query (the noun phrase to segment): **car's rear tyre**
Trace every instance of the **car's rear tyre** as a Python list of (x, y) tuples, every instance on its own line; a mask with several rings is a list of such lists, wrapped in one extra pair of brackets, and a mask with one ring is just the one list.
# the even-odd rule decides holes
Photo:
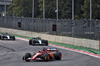
[(42, 40), (42, 43), (45, 43), (45, 46), (48, 46), (48, 41), (46, 40)]
[(31, 57), (31, 53), (26, 53), (24, 57), (24, 60), (27, 62), (31, 61), (27, 59)]
[(15, 37), (13, 37), (13, 40), (15, 40)]
[(55, 59), (57, 60), (61, 60), (62, 54), (60, 52), (56, 52), (54, 55)]
[(1, 40), (1, 36), (0, 34), (0, 38)]
[(45, 45), (48, 46), (48, 42), (47, 40)]

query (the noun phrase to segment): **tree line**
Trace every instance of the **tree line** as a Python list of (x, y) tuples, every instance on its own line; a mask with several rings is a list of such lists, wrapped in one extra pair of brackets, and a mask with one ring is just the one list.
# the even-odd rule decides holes
[[(11, 11), (11, 15), (13, 15), (13, 14), (18, 17), (23, 17), (21, 16), (26, 17), (32, 17), (32, 2), (33, 0), (13, 0), (13, 1), (9, 7), (8, 9)], [(75, 15), (74, 14), (75, 19), (89, 19), (90, 17), (90, 0), (74, 0), (74, 6), (75, 10), (74, 13)], [(72, 0), (57, 0), (59, 1), (58, 3), (59, 7), (58, 5), (59, 9), (58, 10), (59, 15), (58, 18), (61, 19), (71, 19), (72, 17)], [(56, 11), (55, 13), (56, 9), (56, 0), (45, 0), (45, 18), (51, 18), (56, 19)], [(36, 18), (42, 18), (43, 16), (43, 0), (34, 0), (34, 16)], [(92, 19), (100, 19), (100, 0), (92, 0)]]

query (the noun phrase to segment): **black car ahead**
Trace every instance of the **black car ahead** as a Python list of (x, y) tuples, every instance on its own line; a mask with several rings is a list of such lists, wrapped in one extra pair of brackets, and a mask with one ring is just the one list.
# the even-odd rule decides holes
[(7, 34), (8, 33), (2, 33), (1, 35), (0, 33), (0, 39), (2, 40), (6, 40), (4, 39), (9, 40), (15, 40), (15, 36)]
[(37, 38), (33, 38), (29, 40), (29, 45), (38, 46), (48, 46), (48, 40), (41, 39), (40, 37), (35, 37)]

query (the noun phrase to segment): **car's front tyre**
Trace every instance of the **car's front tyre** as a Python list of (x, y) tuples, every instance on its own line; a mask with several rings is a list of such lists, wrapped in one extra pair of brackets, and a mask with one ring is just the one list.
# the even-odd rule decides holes
[(0, 34), (0, 38), (1, 40), (1, 36)]
[(26, 53), (24, 57), (22, 58), (27, 62), (31, 61), (27, 59), (30, 58), (31, 58), (31, 53)]
[(32, 45), (32, 40), (29, 40), (29, 45)]

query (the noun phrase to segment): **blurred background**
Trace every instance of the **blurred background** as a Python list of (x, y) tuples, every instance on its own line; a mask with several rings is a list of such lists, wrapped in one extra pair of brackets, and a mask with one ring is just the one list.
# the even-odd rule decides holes
[(12, 28), (17, 29), (31, 31), (36, 32), (49, 34), (63, 36), (67, 36), (81, 38), (92, 39), (99, 40), (100, 38), (100, 1), (98, 0), (0, 0), (0, 27)]

